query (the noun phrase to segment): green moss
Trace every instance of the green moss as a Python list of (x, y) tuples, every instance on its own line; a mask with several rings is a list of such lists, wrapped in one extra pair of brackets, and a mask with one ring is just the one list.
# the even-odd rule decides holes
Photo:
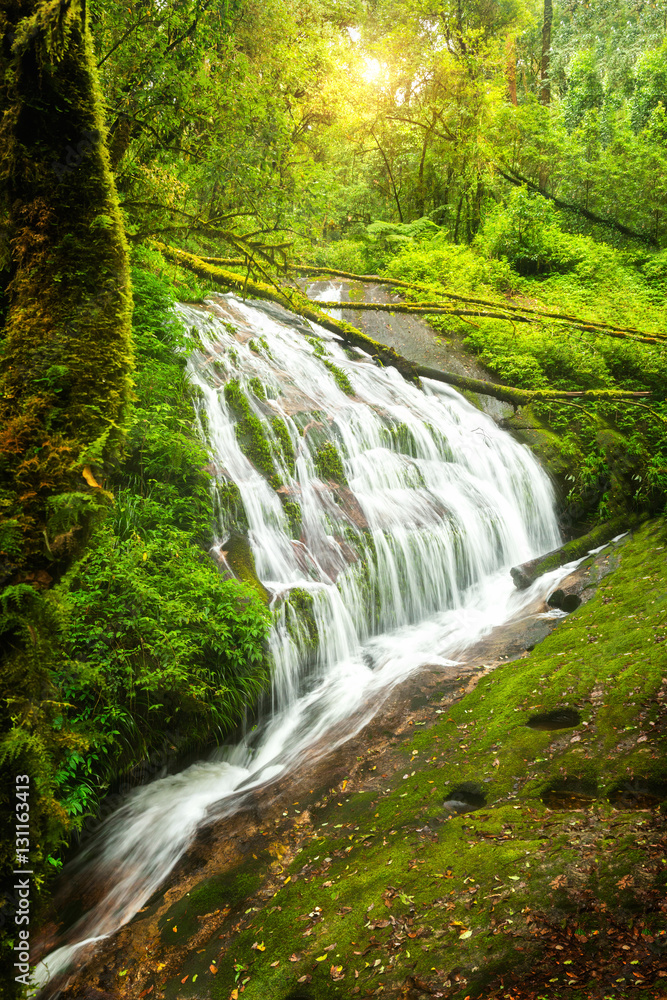
[(302, 510), (300, 504), (293, 500), (287, 499), (282, 502), (283, 509), (289, 521), (290, 527), (293, 537), (299, 538), (301, 531)]
[(315, 355), (319, 357), (324, 357), (326, 352), (324, 344), (322, 340), (318, 338), (310, 336), (306, 336), (307, 343), (310, 343), (314, 350)]
[[(189, 892), (168, 909), (159, 919), (158, 924), (162, 943), (168, 947), (177, 946), (197, 933), (202, 916), (217, 911), (232, 910), (254, 893), (263, 884), (258, 865), (247, 865), (200, 882)], [(266, 855), (261, 860), (265, 864), (270, 858)]]
[(317, 450), (314, 460), (316, 469), (319, 476), (324, 480), (331, 480), (341, 485), (347, 485), (347, 480), (345, 474), (342, 460), (337, 447), (333, 442), (327, 442)]
[(251, 548), (246, 536), (234, 532), (225, 544), (226, 558), (237, 578), (252, 587), (265, 604), (268, 604), (269, 596), (268, 592), (259, 579), (257, 573)]
[(323, 359), (323, 362), (326, 368), (331, 372), (338, 387), (345, 393), (352, 396), (356, 394), (349, 378), (345, 372), (328, 359)]
[(289, 472), (293, 475), (295, 466), (295, 452), (286, 422), (281, 418), (276, 416), (271, 419), (271, 427), (274, 434), (278, 441), (284, 462)]
[(237, 379), (232, 379), (225, 384), (224, 391), (224, 396), (235, 417), (240, 420), (249, 415), (251, 411), (247, 400)]
[(248, 384), (251, 390), (258, 399), (265, 400), (266, 398), (266, 390), (264, 385), (259, 378), (255, 377), (249, 378)]
[(293, 588), (285, 601), (292, 613), (288, 612), (286, 618), (286, 627), (296, 644), (307, 649), (315, 649), (320, 641), (313, 613), (313, 595), (302, 588)]
[(238, 486), (230, 479), (222, 483), (216, 483), (214, 496), (217, 501), (217, 514), (220, 521), (228, 528), (235, 528), (247, 531), (248, 525), (247, 516), (242, 501)]
[(237, 419), (235, 431), (241, 449), (246, 456), (255, 466), (261, 472), (270, 480), (272, 487), (276, 488), (282, 484), (275, 467), (271, 448), (260, 419), (252, 412), (247, 399), (240, 386), (238, 380), (234, 379), (225, 384), (224, 394), (230, 408)]
[(266, 356), (270, 361), (272, 358), (272, 354), (268, 345), (266, 338), (262, 336), (252, 339), (248, 343), (249, 349), (255, 353)]

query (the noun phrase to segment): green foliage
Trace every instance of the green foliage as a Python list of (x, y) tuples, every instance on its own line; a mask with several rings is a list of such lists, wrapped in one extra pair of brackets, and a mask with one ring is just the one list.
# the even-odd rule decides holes
[(129, 539), (119, 540), (111, 525), (97, 532), (92, 544), (65, 580), (61, 604), (69, 666), (66, 696), (77, 704), (84, 719), (100, 699), (127, 709), (157, 739), (164, 725), (189, 732), (192, 740), (204, 737), (211, 728), (226, 732), (248, 700), (253, 700), (264, 679), (262, 671), (266, 615), (257, 600), (233, 581), (223, 581), (212, 564), (206, 561), (187, 533), (171, 527), (169, 516), (159, 519), (159, 505), (154, 503), (142, 536), (135, 530)]
[(636, 68), (636, 82), (634, 95), (631, 108), (631, 119), (634, 130), (638, 131), (648, 124), (651, 114), (661, 103), (664, 109), (667, 105), (667, 43), (663, 43), (661, 47), (644, 53), (638, 61)]
[(567, 89), (562, 106), (563, 117), (570, 132), (580, 124), (586, 112), (601, 109), (604, 99), (604, 90), (595, 50), (589, 49), (576, 54), (569, 68)]

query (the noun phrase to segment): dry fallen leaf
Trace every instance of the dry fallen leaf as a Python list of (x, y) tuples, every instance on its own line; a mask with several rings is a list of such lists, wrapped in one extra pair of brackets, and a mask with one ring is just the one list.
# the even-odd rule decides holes
[(331, 977), (334, 981), (338, 981), (344, 978), (343, 966), (336, 966), (332, 965), (330, 968), (330, 973)]
[(217, 974), (218, 969), (216, 965), (211, 964), (209, 967), (210, 972), (215, 975), (216, 974)]
[(270, 963), (270, 967), (274, 968), (279, 966), (280, 962), (281, 961), (277, 960), (274, 962)]
[(263, 941), (259, 943), (258, 942), (254, 942), (251, 947), (253, 950), (257, 950), (262, 952), (266, 950), (266, 948), (264, 943)]
[(306, 974), (298, 979), (297, 981), (299, 984), (309, 982), (312, 980), (312, 976), (310, 974)]
[(189, 974), (187, 975), (181, 979), (181, 983), (184, 984), (187, 980), (189, 978)]
[(96, 488), (101, 488), (99, 483), (95, 479), (90, 467), (91, 466), (86, 465), (82, 472), (83, 477), (89, 486)]
[(290, 956), (289, 961), (292, 962), (296, 962), (300, 961), (299, 955), (298, 957), (295, 952)]
[(463, 940), (468, 938), (472, 936), (472, 932), (469, 928), (459, 934), (459, 940)]
[(559, 888), (565, 885), (566, 881), (565, 877), (561, 874), (559, 875), (552, 881), (548, 884), (554, 889)]
[(177, 927), (175, 924), (172, 930), (175, 934), (177, 931)]

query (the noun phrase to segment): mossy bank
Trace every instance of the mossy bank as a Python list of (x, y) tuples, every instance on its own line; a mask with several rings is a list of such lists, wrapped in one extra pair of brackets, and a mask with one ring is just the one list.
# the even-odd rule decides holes
[(452, 998), (510, 996), (512, 985), (529, 985), (538, 997), (583, 999), (591, 996), (653, 998), (667, 971), (666, 886), (667, 876), (665, 735), (667, 728), (667, 525), (662, 518), (645, 525), (621, 546), (617, 568), (601, 582), (595, 594), (526, 656), (458, 682), (445, 680), (387, 728), (380, 722), (337, 754), (328, 772), (305, 769), (250, 812), (204, 834), (175, 881), (107, 945), (86, 971), (85, 980), (120, 997), (223, 998), (239, 995), (266, 1000), (383, 995), (407, 998), (440, 995)]

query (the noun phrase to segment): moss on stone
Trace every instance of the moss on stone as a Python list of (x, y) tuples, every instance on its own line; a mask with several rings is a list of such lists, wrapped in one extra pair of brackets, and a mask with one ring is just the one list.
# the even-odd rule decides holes
[(307, 343), (310, 343), (313, 348), (315, 355), (319, 357), (325, 357), (325, 349), (324, 344), (322, 340), (316, 337), (312, 336), (306, 336)]
[(238, 380), (234, 379), (226, 383), (224, 391), (225, 398), (232, 412), (237, 419), (235, 431), (241, 449), (246, 456), (255, 466), (271, 483), (274, 488), (278, 488), (281, 483), (274, 464), (272, 451), (260, 419), (252, 411), (248, 401), (240, 386)]
[(248, 525), (247, 516), (243, 505), (239, 488), (232, 480), (227, 480), (215, 484), (215, 497), (218, 505), (217, 514), (223, 524), (227, 527), (232, 527), (247, 531)]
[(249, 388), (258, 399), (265, 400), (266, 398), (266, 388), (259, 378), (253, 377), (248, 380)]
[(253, 555), (247, 536), (234, 531), (225, 544), (226, 559), (238, 579), (251, 586), (267, 605), (269, 601), (269, 593), (258, 578)]
[(288, 631), (297, 645), (311, 650), (317, 648), (319, 637), (313, 613), (313, 595), (303, 588), (292, 588), (289, 593), (286, 602), (293, 614), (287, 613), (286, 620), (286, 626)]
[(315, 455), (314, 461), (317, 472), (320, 477), (325, 480), (331, 480), (340, 485), (347, 485), (347, 481), (341, 456), (339, 450), (333, 442), (327, 442), (318, 449)]
[(282, 505), (289, 522), (292, 535), (297, 538), (300, 536), (301, 530), (302, 512), (301, 505), (297, 502), (290, 499), (285, 499)]
[(295, 466), (295, 452), (286, 422), (280, 417), (276, 416), (271, 419), (271, 427), (279, 445), (283, 460), (289, 472), (293, 475)]
[(345, 393), (352, 396), (355, 395), (354, 389), (348, 376), (343, 370), (328, 359), (323, 359), (323, 363), (327, 369), (331, 372), (338, 387)]

